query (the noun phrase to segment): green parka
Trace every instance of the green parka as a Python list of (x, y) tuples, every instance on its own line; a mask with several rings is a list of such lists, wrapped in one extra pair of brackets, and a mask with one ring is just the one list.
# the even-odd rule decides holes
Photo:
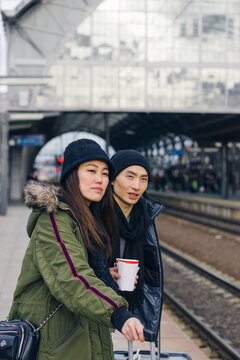
[[(47, 185), (34, 183), (27, 186), (26, 195), (26, 205), (34, 207), (28, 221), (27, 231), (30, 238), (30, 242), (25, 254), (10, 313), (9, 320), (20, 318), (27, 319), (37, 326), (56, 308), (59, 303), (63, 304), (57, 312), (44, 326), (40, 331), (40, 343), (38, 360), (109, 360), (113, 358), (112, 343), (109, 328), (113, 327), (111, 316), (114, 312), (119, 311), (119, 307), (127, 306), (126, 301), (96, 277), (93, 271), (88, 265), (87, 252), (77, 223), (67, 205), (57, 200), (57, 188)], [(61, 239), (65, 245), (63, 247), (57, 242), (49, 214), (53, 211)]]

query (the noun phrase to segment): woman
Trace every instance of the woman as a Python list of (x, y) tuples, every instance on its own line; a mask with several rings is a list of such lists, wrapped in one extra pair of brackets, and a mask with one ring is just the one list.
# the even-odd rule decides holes
[[(144, 340), (142, 324), (126, 310), (126, 301), (97, 277), (88, 262), (88, 253), (94, 253), (98, 249), (103, 249), (109, 258), (111, 254), (111, 238), (113, 231), (114, 218), (111, 218), (111, 191), (109, 183), (114, 171), (113, 165), (105, 153), (95, 141), (85, 139), (72, 142), (65, 150), (59, 189), (51, 185), (32, 182), (25, 189), (27, 205), (33, 207), (27, 226), (30, 242), (23, 260), (21, 272), (14, 295), (14, 299), (11, 309), (9, 319), (22, 318), (38, 325), (56, 308), (59, 303), (63, 304), (50, 320), (42, 327), (39, 347), (38, 360), (89, 360), (108, 360), (113, 358), (112, 344), (108, 329), (114, 326), (124, 334), (127, 340)], [(97, 212), (101, 220), (98, 224), (89, 207), (95, 203), (100, 204)], [(107, 222), (105, 214), (110, 214)]]
[(147, 188), (150, 175), (150, 167), (148, 161), (138, 152), (134, 150), (123, 150), (117, 152), (111, 159), (115, 167), (114, 179), (112, 182), (115, 210), (118, 224), (118, 238), (114, 248), (110, 271), (116, 281), (120, 276), (117, 272), (117, 267), (112, 267), (117, 257), (134, 259), (138, 259), (140, 268), (138, 275), (138, 283), (134, 292), (119, 292), (128, 300), (130, 310), (141, 319), (145, 330), (155, 335), (155, 337), (147, 340), (155, 341), (159, 330), (162, 306), (163, 292), (163, 275), (160, 248), (154, 222), (155, 217), (163, 210), (163, 206), (151, 202), (144, 197)]

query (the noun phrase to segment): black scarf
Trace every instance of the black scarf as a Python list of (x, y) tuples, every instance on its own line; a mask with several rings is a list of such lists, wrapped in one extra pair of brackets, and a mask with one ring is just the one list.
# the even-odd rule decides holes
[(143, 248), (144, 238), (146, 230), (150, 223), (150, 219), (146, 208), (142, 199), (141, 199), (134, 205), (130, 215), (130, 221), (128, 222), (125, 216), (116, 201), (114, 201), (115, 211), (117, 217), (118, 229), (118, 236), (115, 247), (113, 253), (113, 262), (118, 257), (120, 257), (120, 237), (126, 241), (123, 256), (121, 257), (131, 259), (135, 259), (139, 260), (139, 266), (140, 268), (138, 274), (139, 277), (137, 283), (136, 288), (133, 292), (123, 291), (119, 291), (120, 295), (121, 295), (128, 301), (129, 305), (129, 310), (133, 311), (136, 306), (143, 301), (143, 293), (144, 271), (144, 255)]

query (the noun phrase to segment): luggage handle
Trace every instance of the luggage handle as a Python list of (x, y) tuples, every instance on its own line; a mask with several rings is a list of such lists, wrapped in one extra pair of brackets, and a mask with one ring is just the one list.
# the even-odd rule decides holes
[[(149, 342), (150, 340), (150, 359), (152, 360), (156, 360), (155, 351), (155, 337), (156, 337), (154, 333), (144, 330), (144, 337), (148, 339)], [(128, 360), (134, 360), (133, 349), (133, 343), (132, 341), (128, 341)], [(158, 343), (157, 360), (160, 360), (160, 352), (159, 345)], [(159, 340), (160, 342), (160, 339)]]
[[(133, 343), (132, 341), (128, 341), (128, 360), (134, 360), (141, 359), (140, 355), (140, 353), (138, 358), (138, 352), (134, 356), (133, 347)], [(156, 360), (155, 351), (155, 342), (150, 342), (150, 359), (152, 360)], [(157, 358), (158, 360), (158, 357)]]

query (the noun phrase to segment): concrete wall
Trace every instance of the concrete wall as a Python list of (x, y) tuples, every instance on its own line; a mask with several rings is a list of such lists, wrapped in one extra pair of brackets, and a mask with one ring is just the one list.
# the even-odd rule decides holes
[(14, 146), (10, 148), (9, 165), (10, 170), (9, 191), (9, 195), (10, 201), (23, 201), (23, 190), (29, 174), (31, 170), (34, 159), (39, 148), (28, 146)]

